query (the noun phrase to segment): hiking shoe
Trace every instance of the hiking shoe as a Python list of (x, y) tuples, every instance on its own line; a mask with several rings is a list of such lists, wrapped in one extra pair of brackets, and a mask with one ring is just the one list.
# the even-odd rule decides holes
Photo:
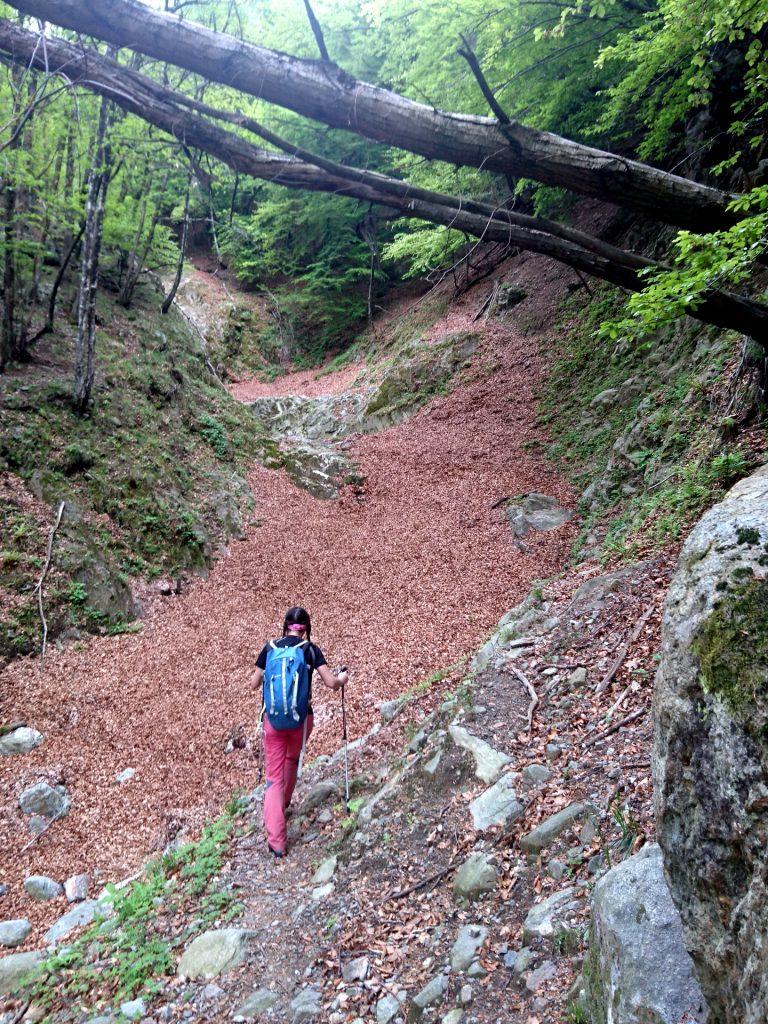
[(271, 854), (276, 858), (281, 858), (285, 857), (285, 851), (277, 850), (273, 848), (268, 843), (268, 848)]

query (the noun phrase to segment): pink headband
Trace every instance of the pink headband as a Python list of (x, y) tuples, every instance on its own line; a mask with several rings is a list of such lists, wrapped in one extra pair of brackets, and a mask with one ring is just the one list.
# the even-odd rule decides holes
[(305, 632), (307, 627), (303, 624), (298, 623), (288, 624), (287, 629), (289, 631), (296, 631)]

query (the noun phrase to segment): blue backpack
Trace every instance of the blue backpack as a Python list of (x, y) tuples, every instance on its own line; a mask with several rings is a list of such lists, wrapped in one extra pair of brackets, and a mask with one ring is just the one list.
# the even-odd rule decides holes
[(309, 673), (304, 650), (309, 645), (307, 640), (295, 645), (279, 646), (271, 640), (266, 665), (263, 683), (263, 696), (265, 712), (272, 727), (277, 730), (283, 730), (295, 728), (303, 724), (307, 716), (309, 708)]

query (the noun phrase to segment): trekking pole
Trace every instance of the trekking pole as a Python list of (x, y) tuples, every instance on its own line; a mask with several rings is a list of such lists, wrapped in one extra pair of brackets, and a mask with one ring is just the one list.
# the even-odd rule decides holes
[[(343, 684), (341, 689), (342, 709), (343, 735), (342, 737), (344, 748), (345, 786), (345, 805), (348, 812), (349, 810), (350, 797), (349, 788), (348, 742), (345, 696), (345, 687)], [(339, 674), (347, 671), (346, 666), (342, 666), (339, 670)]]

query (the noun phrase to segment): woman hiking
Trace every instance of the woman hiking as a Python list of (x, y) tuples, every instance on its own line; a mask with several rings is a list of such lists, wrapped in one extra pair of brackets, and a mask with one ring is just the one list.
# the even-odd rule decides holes
[(262, 726), (266, 780), (263, 813), (269, 851), (277, 858), (285, 857), (287, 841), (285, 811), (289, 806), (296, 782), (301, 754), (313, 728), (312, 695), (312, 677), (315, 670), (323, 684), (335, 691), (347, 684), (348, 675), (345, 669), (334, 675), (319, 647), (311, 642), (311, 621), (308, 612), (300, 607), (292, 607), (285, 615), (282, 637), (265, 645), (256, 661), (255, 684), (263, 690)]

